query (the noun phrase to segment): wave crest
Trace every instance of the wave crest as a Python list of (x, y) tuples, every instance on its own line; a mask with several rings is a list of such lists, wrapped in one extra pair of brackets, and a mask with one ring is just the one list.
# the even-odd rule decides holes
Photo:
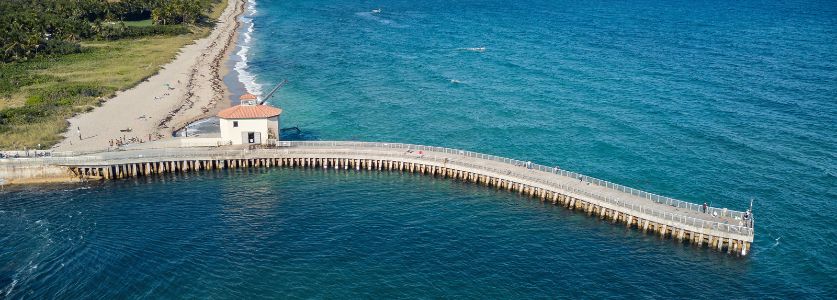
[(241, 22), (246, 25), (247, 30), (243, 34), (243, 41), (241, 42), (240, 49), (236, 54), (239, 58), (235, 64), (234, 69), (238, 74), (238, 79), (244, 86), (246, 91), (250, 93), (259, 96), (263, 94), (262, 85), (258, 83), (255, 75), (248, 71), (249, 67), (248, 62), (248, 56), (253, 38), (252, 35), (254, 28), (253, 16), (258, 12), (256, 9), (256, 2), (251, 0), (246, 7), (246, 16), (241, 16)]

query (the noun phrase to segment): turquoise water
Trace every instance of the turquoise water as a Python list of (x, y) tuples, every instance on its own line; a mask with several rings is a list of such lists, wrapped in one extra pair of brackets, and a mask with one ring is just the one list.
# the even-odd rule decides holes
[(278, 170), (230, 174), (224, 172), (68, 187), (28, 187), (0, 194), (0, 289), (12, 298), (77, 297), (117, 298), (245, 298), (263, 296), (380, 298), (461, 296), (471, 298), (572, 297), (829, 298), (837, 294), (837, 162), (837, 5), (827, 1), (737, 1), (586, 1), (387, 1), (257, 1), (248, 51), (245, 86), (256, 93), (285, 78), (290, 82), (270, 102), (283, 108), (283, 127), (298, 125), (309, 134), (305, 138), (404, 142), (461, 148), (553, 165), (676, 198), (742, 210), (755, 197), (756, 238), (751, 255), (741, 258), (658, 239), (507, 193), (457, 183), (399, 174)]

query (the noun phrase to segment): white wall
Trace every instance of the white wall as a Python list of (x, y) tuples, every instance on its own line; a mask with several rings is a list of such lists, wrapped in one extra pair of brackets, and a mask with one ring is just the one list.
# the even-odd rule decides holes
[(157, 149), (168, 148), (191, 147), (215, 147), (229, 145), (229, 141), (222, 141), (222, 139), (217, 137), (203, 137), (199, 138), (191, 137), (176, 137), (178, 138), (160, 140), (151, 142), (142, 143), (125, 145), (124, 148), (132, 150), (141, 149)]
[[(268, 119), (268, 124), (269, 128), (273, 128), (276, 135), (276, 140), (280, 140), (280, 135), (281, 137), (279, 122), (279, 116)], [(263, 143), (267, 143), (266, 142), (267, 137), (265, 135), (263, 142)]]
[[(261, 136), (261, 143), (267, 143), (268, 135), (268, 128), (272, 128), (275, 134), (279, 135), (279, 121), (278, 117), (273, 117), (268, 119), (220, 119), (221, 140), (225, 142), (229, 141), (234, 145), (238, 145), (248, 142), (242, 140), (242, 132), (259, 132)], [(233, 122), (238, 121), (238, 127), (233, 127)]]

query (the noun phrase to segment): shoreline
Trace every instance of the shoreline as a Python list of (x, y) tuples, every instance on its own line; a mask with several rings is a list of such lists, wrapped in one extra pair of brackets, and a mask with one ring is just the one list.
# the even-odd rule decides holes
[[(246, 93), (251, 93), (258, 92), (248, 89), (248, 84), (242, 76), (244, 76), (248, 67), (247, 61), (248, 57), (246, 55), (250, 48), (252, 28), (253, 25), (252, 16), (257, 12), (255, 8), (256, 4), (255, 0), (247, 0), (245, 4), (244, 10), (238, 19), (239, 21), (239, 28), (236, 34), (236, 42), (228, 57), (225, 67), (230, 70), (224, 77), (225, 84), (233, 94), (228, 99), (232, 105), (238, 104), (238, 99), (235, 95)], [(253, 80), (250, 84), (254, 85), (256, 84)]]
[(174, 133), (184, 128), (190, 124), (215, 115), (218, 111), (232, 106), (232, 103), (223, 101), (225, 99), (229, 99), (233, 94), (230, 87), (223, 79), (236, 70), (229, 68), (227, 64), (230, 60), (234, 51), (238, 46), (238, 40), (242, 22), (240, 19), (246, 10), (246, 5), (252, 0), (229, 0), (228, 6), (235, 6), (235, 13), (232, 17), (233, 24), (224, 46), (224, 51), (214, 58), (212, 63), (213, 69), (213, 87), (217, 93), (215, 98), (213, 98), (212, 109), (202, 115), (193, 117), (189, 119), (182, 120), (172, 126), (172, 129), (168, 136), (172, 138)]
[(215, 26), (208, 36), (196, 40), (191, 44), (182, 47), (174, 59), (161, 67), (158, 73), (144, 80), (132, 88), (117, 92), (115, 96), (107, 100), (90, 112), (78, 114), (67, 120), (69, 125), (62, 141), (53, 148), (60, 151), (80, 151), (103, 150), (111, 148), (111, 141), (118, 139), (144, 142), (171, 139), (174, 132), (190, 123), (212, 115), (231, 105), (231, 101), (223, 101), (231, 96), (231, 90), (223, 80), (232, 70), (226, 65), (236, 46), (241, 26), (240, 17), (245, 11), (248, 0), (229, 0)]
[[(225, 94), (222, 100), (226, 104), (219, 104), (217, 111), (224, 108), (240, 104), (237, 96), (246, 93), (261, 94), (260, 85), (256, 82), (254, 74), (248, 72), (249, 67), (247, 54), (251, 46), (253, 27), (252, 17), (257, 11), (255, 7), (257, 3), (253, 0), (245, 0), (243, 10), (236, 19), (238, 23), (238, 27), (233, 37), (234, 41), (227, 52), (225, 61), (222, 65), (222, 82), (225, 89)], [(176, 127), (172, 132), (172, 137), (181, 138), (185, 137), (185, 131), (192, 137), (199, 137), (205, 135), (220, 135), (218, 120), (214, 115), (206, 115)]]
[[(241, 35), (237, 45), (235, 55), (230, 56), (230, 62), (236, 74), (235, 80), (242, 89), (242, 91), (259, 96), (263, 94), (262, 85), (257, 82), (256, 75), (250, 72), (250, 58), (249, 54), (252, 48), (253, 33), (255, 24), (254, 25), (253, 17), (258, 11), (256, 7), (258, 3), (254, 0), (247, 0), (245, 11), (242, 15), (241, 19), (241, 25), (247, 25), (240, 28)], [(233, 101), (239, 100), (237, 99), (230, 99)]]

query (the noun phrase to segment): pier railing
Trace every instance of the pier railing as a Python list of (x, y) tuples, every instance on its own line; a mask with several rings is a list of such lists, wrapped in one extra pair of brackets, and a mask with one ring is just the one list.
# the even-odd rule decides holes
[[(710, 220), (717, 217), (743, 221), (743, 212), (711, 207), (705, 213), (701, 205), (654, 194), (610, 182), (574, 172), (524, 161), (451, 148), (399, 143), (333, 141), (279, 141), (276, 148), (251, 150), (227, 150), (220, 148), (173, 148), (123, 151), (78, 153), (72, 152), (52, 152), (51, 156), (34, 159), (49, 164), (75, 165), (95, 162), (103, 164), (118, 164), (120, 160), (157, 158), (166, 159), (192, 159), (202, 157), (235, 157), (246, 158), (255, 154), (262, 153), (281, 158), (281, 149), (305, 148), (320, 149), (330, 154), (355, 156), (362, 155), (429, 160), (439, 163), (455, 164), (474, 169), (479, 169), (501, 175), (514, 173), (514, 177), (555, 187), (573, 193), (593, 198), (614, 205), (667, 220), (702, 228), (753, 236), (752, 220), (743, 226)], [(706, 214), (709, 220), (666, 211), (656, 207), (638, 204), (631, 200), (595, 193), (584, 188), (552, 180), (547, 176), (539, 176), (533, 171), (538, 171), (566, 177), (584, 183), (616, 191), (676, 208)], [(508, 165), (508, 168), (500, 169), (483, 164), (476, 164), (460, 160), (448, 160), (452, 156), (459, 156), (497, 162)], [(368, 152), (377, 149), (395, 149), (399, 152)], [(0, 162), (13, 164), (15, 160), (4, 159)], [(417, 151), (427, 152), (418, 158)], [(521, 172), (521, 168), (530, 172)], [(445, 153), (445, 157), (437, 156)]]
[(561, 169), (503, 157), (463, 150), (440, 147), (410, 144), (369, 142), (347, 142), (337, 141), (331, 142), (309, 141), (285, 141), (278, 142), (280, 146), (333, 147), (376, 148), (384, 148), (412, 150), (419, 150), (431, 152), (440, 152), (448, 154), (454, 154), (504, 163), (520, 167), (525, 167), (544, 172), (557, 174), (596, 185), (648, 199), (657, 203), (664, 204), (679, 208), (683, 208), (698, 212), (724, 217), (742, 219), (744, 212), (731, 210), (724, 208), (710, 207), (704, 212), (701, 205), (655, 194), (632, 188), (578, 173)]
[(712, 229), (720, 231), (744, 235), (752, 235), (752, 228), (715, 221), (691, 217), (680, 214), (662, 211), (658, 208), (637, 204), (633, 201), (596, 194), (582, 188), (561, 183), (538, 176), (523, 174), (519, 172), (507, 173), (511, 170), (494, 168), (483, 165), (454, 160), (445, 160), (441, 157), (432, 156), (433, 151), (420, 158), (413, 154), (398, 154), (364, 151), (359, 149), (354, 151), (348, 150), (344, 151), (332, 150), (316, 153), (320, 155), (325, 153), (337, 157), (359, 157), (366, 156), (378, 158), (393, 158), (397, 160), (410, 159), (417, 159), (421, 161), (432, 161), (438, 164), (445, 163), (491, 172), (501, 176), (508, 174), (517, 179), (522, 179), (531, 182), (535, 182), (576, 194), (585, 196), (614, 205), (625, 208), (632, 211), (654, 216), (662, 219), (705, 229)]

